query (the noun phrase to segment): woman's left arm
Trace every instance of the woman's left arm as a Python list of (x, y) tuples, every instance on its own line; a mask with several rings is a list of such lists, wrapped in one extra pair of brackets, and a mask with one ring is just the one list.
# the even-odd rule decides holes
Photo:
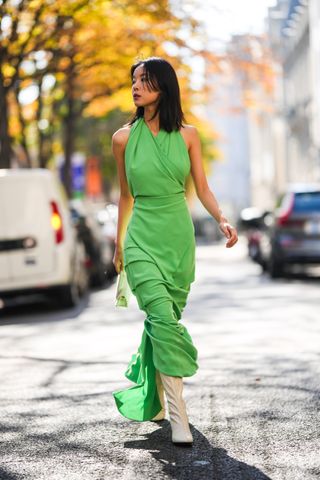
[(238, 238), (237, 231), (228, 221), (224, 216), (213, 193), (210, 189), (207, 180), (203, 166), (202, 160), (201, 145), (200, 138), (197, 129), (189, 125), (186, 129), (186, 136), (188, 140), (188, 148), (191, 166), (191, 173), (194, 183), (197, 195), (199, 199), (208, 212), (213, 216), (219, 225), (220, 229), (227, 239), (226, 247), (230, 248), (237, 242)]

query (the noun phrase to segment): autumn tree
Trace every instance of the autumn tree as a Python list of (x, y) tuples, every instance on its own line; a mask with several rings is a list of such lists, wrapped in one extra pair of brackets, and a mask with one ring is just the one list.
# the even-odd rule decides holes
[[(93, 125), (95, 119), (105, 119), (118, 110), (117, 118), (125, 118), (132, 107), (129, 72), (130, 66), (135, 59), (155, 55), (163, 56), (169, 59), (177, 71), (182, 89), (183, 105), (191, 116), (194, 97), (190, 79), (191, 69), (185, 60), (188, 55), (199, 54), (192, 46), (190, 40), (197, 32), (197, 24), (190, 16), (173, 13), (170, 2), (163, 0), (156, 2), (149, 0), (122, 0), (118, 2), (107, 0), (67, 0), (63, 1), (39, 0), (0, 0), (1, 23), (0, 72), (1, 111), (0, 130), (1, 149), (0, 156), (0, 168), (10, 167), (13, 139), (24, 152), (27, 166), (32, 166), (35, 150), (37, 154), (37, 165), (45, 167), (50, 157), (57, 153), (60, 144), (65, 161), (64, 178), (67, 191), (71, 194), (70, 164), (77, 140), (83, 148), (91, 144), (83, 135), (77, 136), (79, 121), (82, 127), (89, 122)], [(25, 104), (21, 99), (32, 89), (34, 98)], [(90, 148), (95, 149), (92, 141)]]
[[(132, 104), (129, 73), (130, 67), (135, 59), (153, 55), (170, 56), (165, 52), (164, 43), (169, 42), (176, 45), (183, 45), (177, 34), (181, 26), (181, 20), (172, 14), (167, 0), (162, 0), (155, 3), (149, 0), (142, 0), (138, 2), (131, 0), (113, 3), (103, 0), (96, 0), (87, 8), (82, 10), (73, 20), (73, 27), (69, 29), (68, 48), (68, 56), (62, 59), (61, 65), (59, 70), (63, 75), (60, 87), (65, 91), (65, 132), (66, 140), (65, 157), (66, 170), (70, 172), (70, 162), (75, 140), (75, 120), (83, 117), (103, 117), (113, 110), (118, 109), (129, 112)], [(177, 58), (172, 57), (172, 62), (184, 72), (184, 83), (188, 86), (188, 78), (187, 71)], [(65, 183), (70, 186), (70, 177)]]
[[(0, 0), (0, 12), (1, 24), (0, 37), (1, 41), (0, 46), (0, 139), (1, 143), (0, 158), (0, 168), (9, 168), (12, 154), (12, 146), (9, 127), (9, 98), (11, 94), (19, 94), (20, 85), (22, 81), (39, 79), (45, 71), (55, 70), (52, 64), (56, 61), (57, 42), (65, 26), (65, 22), (80, 9), (88, 4), (88, 0), (61, 1), (43, 0)], [(40, 53), (43, 57), (42, 68), (37, 69), (35, 60)], [(19, 111), (22, 133), (24, 130), (23, 117)], [(24, 147), (26, 148), (26, 141)]]

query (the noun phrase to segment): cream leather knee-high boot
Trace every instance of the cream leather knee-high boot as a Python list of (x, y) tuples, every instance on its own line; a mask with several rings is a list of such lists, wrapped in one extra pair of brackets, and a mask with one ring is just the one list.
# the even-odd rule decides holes
[(162, 406), (162, 408), (158, 414), (154, 417), (153, 416), (152, 421), (159, 421), (165, 419), (166, 412), (165, 409), (165, 403), (164, 390), (159, 372), (160, 371), (156, 370), (156, 381), (159, 398)]
[(175, 377), (166, 375), (160, 372), (161, 380), (167, 397), (170, 421), (172, 432), (172, 443), (192, 445), (193, 439), (189, 426), (188, 416), (187, 415), (185, 402), (182, 395), (183, 393), (183, 377)]

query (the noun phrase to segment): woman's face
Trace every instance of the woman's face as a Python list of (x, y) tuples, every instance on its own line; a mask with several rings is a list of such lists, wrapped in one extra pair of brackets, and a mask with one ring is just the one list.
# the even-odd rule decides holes
[(160, 95), (160, 91), (150, 89), (149, 85), (148, 85), (145, 71), (143, 63), (134, 70), (132, 81), (132, 92), (134, 104), (138, 107), (144, 107), (157, 104)]

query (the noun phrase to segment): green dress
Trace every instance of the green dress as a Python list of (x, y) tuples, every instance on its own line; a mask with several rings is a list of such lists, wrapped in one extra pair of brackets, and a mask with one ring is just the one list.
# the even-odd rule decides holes
[(187, 377), (194, 375), (198, 368), (197, 359), (197, 351), (186, 328), (180, 321), (182, 311), (185, 307), (191, 283), (195, 280), (195, 244), (194, 227), (185, 197), (185, 180), (190, 171), (190, 161), (187, 148), (180, 131), (167, 132), (161, 128), (157, 136), (153, 135), (141, 116), (132, 125), (125, 153), (125, 163), (126, 175), (130, 191), (135, 201), (123, 244), (124, 266), (130, 288), (136, 297), (140, 309), (146, 313), (140, 346), (129, 362), (125, 376), (136, 384), (128, 388), (112, 392), (119, 412), (129, 419), (140, 421), (150, 420), (161, 411), (161, 405), (156, 386), (156, 370), (171, 376)]

